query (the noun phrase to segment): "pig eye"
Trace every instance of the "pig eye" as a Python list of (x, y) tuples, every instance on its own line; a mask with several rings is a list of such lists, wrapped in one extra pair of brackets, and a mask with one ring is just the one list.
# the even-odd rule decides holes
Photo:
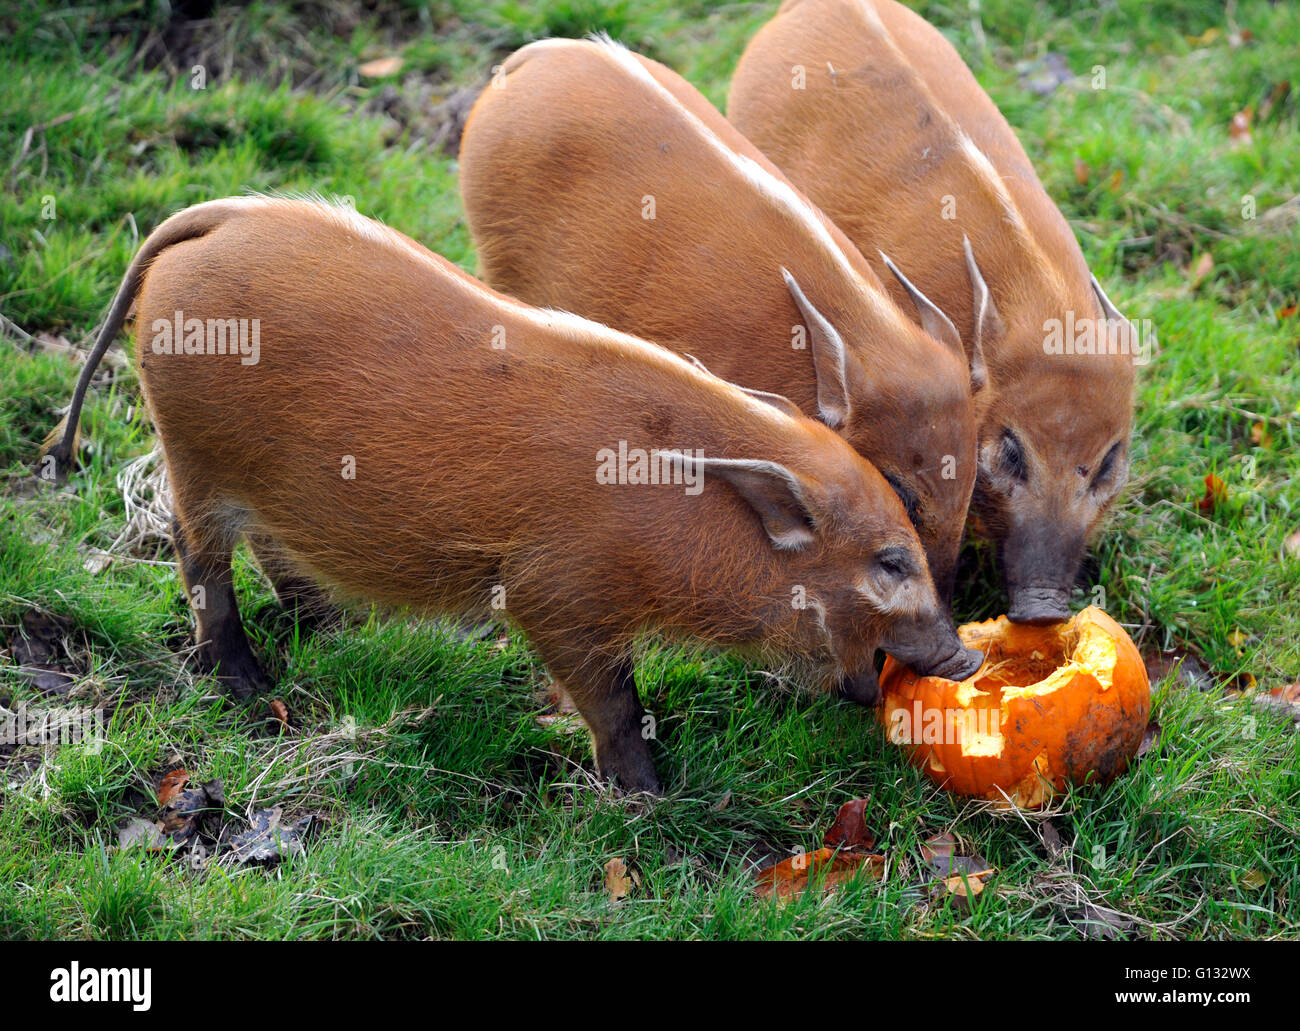
[(909, 553), (904, 548), (895, 546), (882, 549), (876, 553), (873, 559), (874, 563), (879, 570), (888, 576), (899, 581), (905, 580), (914, 575), (917, 569)]
[(919, 515), (919, 502), (915, 493), (905, 484), (897, 478), (891, 475), (885, 475), (886, 480), (899, 498), (903, 505), (909, 521), (916, 525)]
[(1013, 479), (1022, 483), (1027, 481), (1028, 473), (1022, 445), (1017, 436), (1009, 429), (1004, 429), (998, 450), (998, 463), (1002, 470)]
[(1100, 464), (1092, 482), (1094, 488), (1101, 485), (1113, 475), (1116, 462), (1120, 453), (1121, 443), (1116, 442), (1110, 449)]

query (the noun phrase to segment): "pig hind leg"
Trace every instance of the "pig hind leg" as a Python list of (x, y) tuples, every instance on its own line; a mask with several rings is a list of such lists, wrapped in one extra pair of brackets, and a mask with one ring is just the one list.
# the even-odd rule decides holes
[(238, 530), (220, 516), (196, 517), (193, 513), (197, 506), (185, 506), (177, 497), (177, 514), (173, 521), (173, 537), (181, 576), (195, 616), (199, 666), (205, 672), (214, 673), (236, 698), (243, 699), (268, 688), (270, 683), (253, 654), (241, 621), (234, 592), (231, 561)]
[(295, 563), (273, 537), (263, 533), (247, 532), (245, 536), (263, 572), (270, 580), (277, 599), (284, 608), (291, 613), (299, 624), (311, 627), (324, 627), (337, 625), (341, 620), (340, 611), (333, 603), (327, 592), (314, 581), (300, 573)]

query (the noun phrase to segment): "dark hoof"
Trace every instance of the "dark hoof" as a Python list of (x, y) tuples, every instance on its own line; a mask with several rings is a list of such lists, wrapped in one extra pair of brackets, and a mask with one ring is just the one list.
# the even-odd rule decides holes
[(630, 756), (628, 760), (599, 763), (599, 770), (602, 778), (614, 794), (625, 796), (643, 794), (658, 796), (663, 794), (662, 786), (652, 762), (647, 758)]
[(218, 658), (212, 657), (209, 649), (201, 649), (199, 665), (201, 672), (212, 676), (222, 684), (233, 698), (242, 701), (271, 689), (273, 684), (251, 653), (228, 655)]

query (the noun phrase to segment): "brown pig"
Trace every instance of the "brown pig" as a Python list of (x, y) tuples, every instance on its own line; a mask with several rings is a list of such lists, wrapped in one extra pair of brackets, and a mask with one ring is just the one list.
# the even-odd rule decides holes
[(565, 313), (534, 309), (495, 292), (405, 236), (348, 209), (301, 201), (257, 197), (206, 202), (175, 215), (151, 234), (130, 266), (83, 372), (67, 422), (50, 455), (69, 465), (84, 386), (135, 302), (143, 391), (165, 452), (175, 501), (175, 540), (182, 576), (194, 603), (200, 652), (239, 697), (266, 685), (240, 620), (231, 580), (231, 551), (243, 535), (283, 599), (324, 585), (340, 596), (420, 613), (485, 614), (499, 600), (570, 694), (592, 732), (599, 771), (627, 791), (658, 790), (633, 674), (633, 643), (646, 632), (763, 654), (805, 670), (815, 684), (874, 684), (873, 653), (877, 645), (924, 670), (969, 675), (980, 657), (962, 646), (926, 572), (922, 548), (900, 502), (878, 472), (826, 427), (733, 387), (661, 348)]
[(1013, 131), (942, 34), (893, 0), (788, 0), (750, 43), (734, 75), (728, 106), (729, 118), (856, 242), (882, 248), (954, 320), (976, 367), (987, 369), (988, 388), (978, 394), (979, 464), (972, 509), (976, 526), (996, 542), (1013, 620), (1038, 624), (1063, 619), (1088, 539), (1127, 479), (1135, 362), (1145, 355), (1133, 331), (1091, 276), (1072, 231), (1043, 188)]
[(925, 332), (894, 303), (860, 252), (682, 77), (607, 40), (555, 40), (534, 43), (513, 54), (473, 106), (459, 151), (461, 191), (486, 282), (531, 304), (568, 310), (693, 356), (726, 380), (785, 397), (839, 432), (893, 484), (916, 526), (942, 599), (947, 604), (975, 474), (975, 429), (970, 372), (955, 329), (919, 292), (914, 298)]

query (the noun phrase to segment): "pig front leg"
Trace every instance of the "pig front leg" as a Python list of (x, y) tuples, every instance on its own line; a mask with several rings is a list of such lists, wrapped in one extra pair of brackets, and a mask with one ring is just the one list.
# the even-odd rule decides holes
[(662, 789), (651, 755), (647, 737), (644, 733), (646, 712), (640, 701), (635, 682), (633, 661), (630, 656), (614, 658), (596, 651), (585, 650), (579, 657), (571, 646), (549, 647), (534, 637), (534, 642), (552, 675), (562, 683), (591, 732), (598, 773), (613, 789), (626, 794), (646, 793), (659, 795)]

